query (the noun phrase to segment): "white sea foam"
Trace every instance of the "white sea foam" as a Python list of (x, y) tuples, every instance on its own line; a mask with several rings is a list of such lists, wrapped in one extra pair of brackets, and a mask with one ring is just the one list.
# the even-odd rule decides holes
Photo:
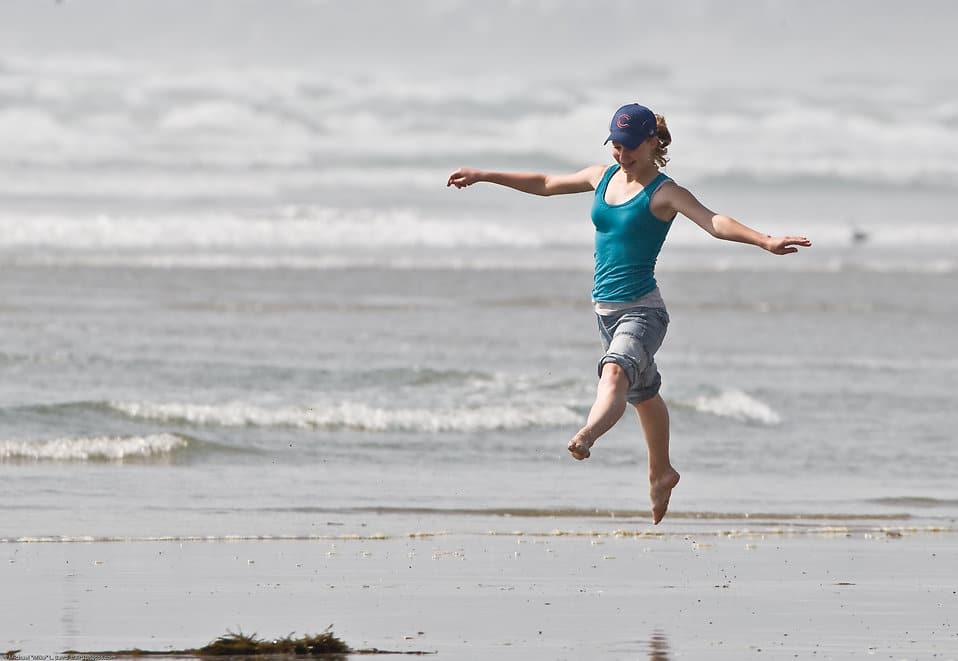
[(922, 358), (910, 356), (898, 358), (888, 356), (850, 355), (840, 358), (811, 359), (807, 357), (775, 354), (721, 355), (684, 351), (680, 353), (669, 354), (667, 360), (669, 364), (702, 367), (727, 367), (732, 366), (749, 369), (792, 371), (802, 369), (820, 370), (831, 368), (846, 370), (868, 372), (908, 372), (912, 371), (929, 372), (958, 372), (958, 358), (943, 359), (939, 358)]
[[(266, 178), (281, 192), (289, 167), (330, 175), (352, 169), (353, 183), (382, 186), (431, 164), (445, 170), (452, 160), (514, 162), (534, 156), (539, 163), (587, 163), (609, 156), (601, 141), (609, 110), (619, 102), (602, 79), (529, 77), (518, 71), (511, 75), (474, 75), (467, 80), (447, 75), (400, 77), (372, 70), (365, 76), (319, 74), (307, 66), (214, 68), (198, 67), (185, 71), (155, 70), (108, 58), (64, 67), (65, 57), (8, 59), (0, 69), (0, 137), (4, 145), (0, 166), (17, 172), (15, 179), (32, 179), (41, 168), (40, 187), (55, 173), (83, 176), (94, 170), (104, 189), (117, 193), (132, 180), (132, 189), (150, 188), (153, 178), (173, 177), (188, 196), (195, 193), (198, 165), (216, 172), (246, 173), (230, 182), (236, 195)], [(860, 86), (853, 93), (823, 92), (819, 98), (794, 89), (744, 86), (714, 103), (715, 87), (675, 84), (665, 76), (656, 81), (655, 107), (667, 115), (674, 135), (673, 166), (683, 182), (718, 176), (780, 181), (809, 177), (836, 178), (865, 184), (901, 186), (923, 182), (953, 187), (958, 173), (955, 103), (927, 87), (900, 90), (892, 104), (888, 85)], [(809, 135), (822, 135), (822, 127), (841, 139), (809, 140)], [(388, 123), (372, 109), (390, 107)], [(109, 180), (115, 177), (123, 184), (111, 188)]]
[[(444, 190), (445, 175), (460, 163), (499, 169), (561, 170), (610, 159), (602, 142), (609, 109), (617, 104), (606, 81), (569, 74), (568, 78), (529, 77), (522, 74), (398, 77), (372, 70), (365, 75), (319, 73), (305, 64), (225, 68), (208, 64), (178, 71), (105, 56), (69, 58), (62, 56), (16, 57), (0, 59), (0, 196), (42, 202), (42, 211), (6, 211), (0, 218), (0, 260), (19, 264), (223, 268), (319, 268), (373, 264), (399, 268), (554, 268), (570, 264), (569, 254), (538, 254), (554, 246), (581, 251), (583, 268), (591, 250), (587, 211), (549, 215), (556, 200), (536, 206), (538, 218), (500, 198)], [(840, 86), (812, 95), (803, 88), (736, 88), (734, 92), (681, 84), (657, 73), (655, 104), (668, 117), (675, 140), (668, 171), (682, 183), (726, 181), (774, 183), (768, 195), (816, 201), (801, 209), (790, 203), (760, 206), (754, 222), (765, 232), (809, 235), (818, 254), (826, 247), (844, 252), (832, 262), (803, 257), (796, 269), (955, 273), (958, 230), (940, 210), (952, 207), (958, 177), (956, 103), (935, 88), (891, 89), (886, 85)], [(672, 229), (666, 250), (715, 243), (693, 223), (679, 222)], [(867, 191), (856, 197), (818, 198), (850, 183)], [(662, 270), (704, 263), (672, 259), (666, 251), (659, 262)], [(941, 198), (926, 199), (910, 189), (916, 185), (938, 187)], [(888, 187), (906, 199), (886, 209)], [(825, 126), (838, 139), (808, 140)], [(390, 107), (388, 123), (372, 109)], [(645, 77), (649, 70), (629, 65), (631, 74)], [(919, 250), (938, 253), (929, 259), (911, 254)], [(426, 256), (403, 254), (417, 249), (432, 251)], [(283, 207), (285, 200), (298, 200), (303, 206)], [(902, 257), (888, 260), (874, 248)], [(728, 268), (739, 268), (738, 252)]]
[(226, 212), (155, 215), (122, 215), (98, 214), (90, 216), (43, 214), (26, 217), (18, 214), (0, 214), (0, 249), (14, 249), (26, 247), (49, 247), (72, 252), (95, 250), (150, 250), (155, 252), (172, 249), (236, 251), (251, 251), (259, 255), (285, 251), (331, 250), (338, 248), (426, 247), (431, 248), (502, 246), (535, 247), (547, 244), (583, 244), (590, 234), (573, 225), (553, 227), (549, 232), (539, 232), (534, 228), (515, 228), (508, 223), (476, 218), (445, 219), (422, 215), (406, 209), (352, 210), (312, 206), (246, 215)]
[(104, 460), (119, 461), (127, 459), (146, 458), (169, 454), (187, 446), (187, 440), (171, 434), (157, 434), (144, 436), (114, 437), (103, 436), (99, 437), (60, 438), (44, 440), (0, 440), (0, 460), (37, 460), (70, 461)]
[(372, 407), (361, 403), (346, 402), (309, 407), (305, 406), (267, 407), (239, 402), (210, 405), (181, 403), (111, 402), (110, 407), (131, 417), (164, 422), (208, 426), (243, 427), (287, 427), (311, 429), (345, 429), (368, 432), (418, 432), (425, 433), (512, 430), (573, 424), (579, 420), (579, 414), (567, 407), (551, 405), (538, 407), (499, 405), (480, 406), (471, 408), (410, 409), (389, 409)]
[(767, 404), (755, 398), (740, 390), (732, 389), (723, 391), (716, 395), (704, 395), (697, 397), (690, 403), (693, 408), (700, 412), (746, 422), (755, 422), (767, 425), (778, 425), (781, 421), (781, 417)]
[[(590, 269), (592, 234), (587, 220), (571, 216), (567, 219), (525, 218), (519, 227), (511, 215), (490, 217), (397, 207), (352, 209), (308, 204), (279, 206), (251, 211), (156, 211), (148, 213), (112, 213), (0, 212), (0, 261), (30, 266), (81, 266), (171, 268), (325, 269), (369, 266), (398, 269)], [(902, 227), (887, 225), (871, 227), (865, 246), (852, 245), (852, 229), (809, 222), (804, 228), (817, 246), (798, 258), (776, 259), (760, 251), (740, 251), (716, 241), (689, 222), (675, 227), (657, 267), (662, 271), (792, 270), (824, 273), (851, 271), (901, 273), (950, 274), (958, 270), (958, 263), (944, 247), (958, 244), (958, 228), (922, 221)]]
[[(177, 249), (130, 251), (93, 250), (76, 252), (30, 249), (0, 254), (0, 263), (13, 266), (225, 270), (307, 270), (314, 271), (365, 268), (404, 271), (492, 271), (503, 270), (520, 271), (569, 270), (587, 272), (592, 270), (592, 255), (586, 247), (553, 246), (525, 252), (503, 246), (494, 252), (490, 247), (452, 251), (406, 250), (377, 251), (344, 249), (314, 254), (296, 252), (264, 254), (244, 251)], [(707, 257), (699, 253), (682, 254), (677, 247), (672, 247), (668, 256), (657, 268), (658, 273), (681, 272), (705, 273), (734, 272), (761, 273), (766, 271), (821, 274), (854, 273), (912, 274), (932, 276), (950, 276), (958, 271), (958, 259), (923, 259), (920, 253), (908, 258), (871, 259), (861, 261), (837, 257), (821, 259), (818, 253), (806, 253), (807, 259), (770, 261), (763, 255), (736, 255), (735, 259), (713, 254)]]

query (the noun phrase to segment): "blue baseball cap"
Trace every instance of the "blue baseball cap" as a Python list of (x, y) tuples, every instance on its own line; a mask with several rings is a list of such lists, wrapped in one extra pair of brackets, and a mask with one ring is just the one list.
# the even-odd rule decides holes
[(613, 141), (621, 144), (630, 150), (637, 147), (643, 142), (656, 134), (657, 127), (655, 115), (649, 108), (636, 103), (624, 105), (615, 112), (610, 124), (610, 134), (604, 144)]

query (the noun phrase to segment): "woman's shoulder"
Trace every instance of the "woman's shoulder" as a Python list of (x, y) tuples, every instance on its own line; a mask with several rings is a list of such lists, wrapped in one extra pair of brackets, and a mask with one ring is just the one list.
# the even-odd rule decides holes
[(686, 188), (676, 182), (671, 176), (664, 172), (660, 172), (653, 182), (656, 193), (660, 193), (666, 197), (670, 197), (675, 195), (686, 194), (689, 192)]
[(674, 219), (681, 196), (688, 194), (688, 190), (681, 186), (665, 173), (660, 173), (653, 182), (654, 188), (650, 194), (650, 207), (653, 214), (664, 223)]
[(597, 189), (599, 185), (603, 180), (608, 180), (619, 166), (616, 164), (609, 165), (605, 164), (595, 164), (587, 167), (580, 171), (590, 182), (593, 189)]

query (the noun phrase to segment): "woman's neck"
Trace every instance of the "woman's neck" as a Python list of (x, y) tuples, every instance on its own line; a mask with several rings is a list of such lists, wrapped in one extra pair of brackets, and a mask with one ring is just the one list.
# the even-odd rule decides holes
[(646, 185), (659, 174), (659, 170), (655, 165), (651, 163), (647, 166), (637, 170), (621, 168), (627, 183), (639, 183)]

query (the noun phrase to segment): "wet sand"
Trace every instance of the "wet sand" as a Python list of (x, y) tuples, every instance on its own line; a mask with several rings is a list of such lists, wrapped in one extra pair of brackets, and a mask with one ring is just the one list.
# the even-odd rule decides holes
[(0, 543), (3, 620), (0, 651), (21, 649), (20, 655), (54, 654), (69, 649), (85, 651), (138, 648), (162, 650), (199, 647), (229, 630), (269, 637), (320, 632), (328, 626), (352, 647), (436, 652), (441, 659), (688, 659), (797, 658), (958, 659), (958, 535), (953, 532), (764, 534), (727, 535), (683, 534), (651, 536), (646, 529), (588, 534), (452, 534), (263, 540)]

